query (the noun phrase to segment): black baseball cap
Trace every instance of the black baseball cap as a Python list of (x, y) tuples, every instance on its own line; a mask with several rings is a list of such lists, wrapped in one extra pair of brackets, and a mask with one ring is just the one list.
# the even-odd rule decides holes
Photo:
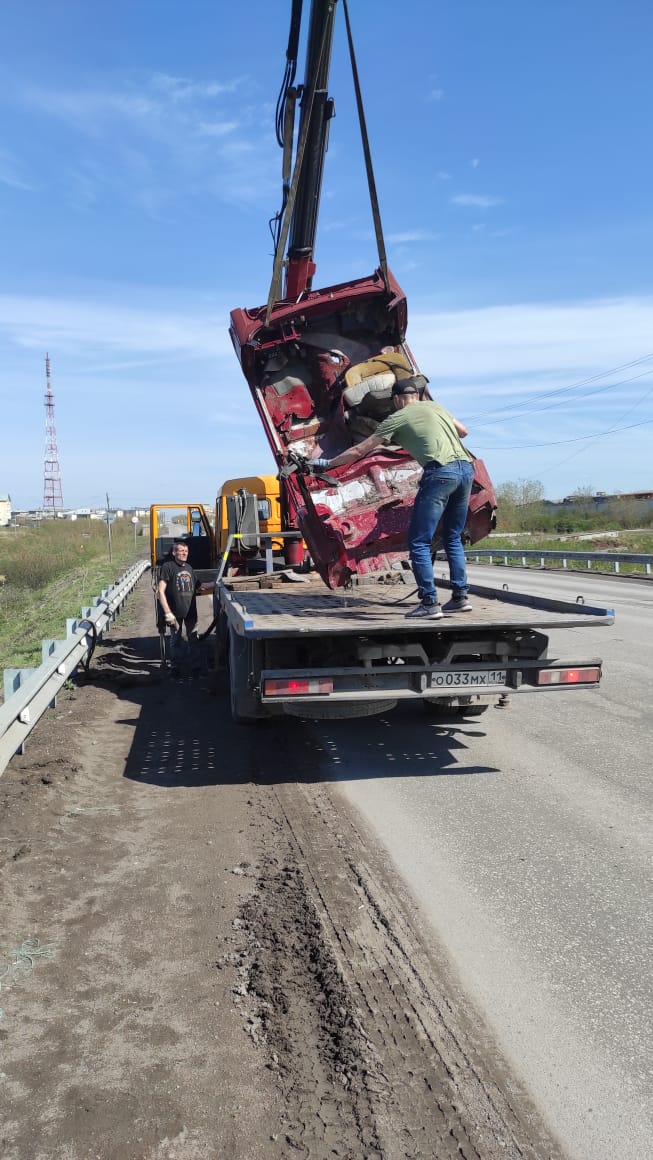
[(392, 395), (398, 395), (419, 394), (419, 389), (413, 378), (408, 378), (395, 382), (392, 388)]

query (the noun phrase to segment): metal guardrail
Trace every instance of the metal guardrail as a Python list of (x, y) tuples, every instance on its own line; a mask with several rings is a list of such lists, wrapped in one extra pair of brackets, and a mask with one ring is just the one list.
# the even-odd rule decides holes
[(547, 560), (558, 560), (562, 562), (562, 566), (565, 570), (569, 561), (585, 561), (588, 570), (592, 570), (593, 564), (612, 564), (615, 573), (619, 573), (621, 563), (643, 565), (646, 574), (650, 575), (653, 562), (653, 555), (647, 554), (607, 552), (582, 552), (561, 550), (524, 550), (518, 549), (492, 549), (470, 550), (465, 552), (466, 560), (481, 563), (484, 559), (491, 563), (502, 561), (507, 567), (510, 560), (519, 560), (524, 567), (528, 567), (528, 561), (538, 560), (543, 569)]
[(4, 703), (0, 708), (0, 776), (15, 753), (22, 753), (26, 738), (46, 710), (56, 704), (56, 696), (65, 682), (92, 651), (121, 609), (128, 595), (150, 565), (148, 561), (140, 561), (134, 565), (113, 585), (96, 598), (92, 606), (83, 609), (79, 618), (66, 620), (66, 640), (42, 640), (42, 664), (36, 668), (7, 669), (4, 673)]

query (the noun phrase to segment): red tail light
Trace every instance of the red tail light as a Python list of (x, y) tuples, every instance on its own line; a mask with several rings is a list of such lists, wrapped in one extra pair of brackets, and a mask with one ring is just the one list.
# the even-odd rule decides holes
[(580, 684), (599, 683), (601, 675), (601, 670), (599, 666), (594, 666), (585, 668), (553, 669), (540, 670), (537, 675), (537, 685), (566, 684)]
[(287, 679), (266, 679), (264, 683), (264, 696), (287, 696), (321, 694), (329, 694), (333, 692), (333, 680), (316, 678), (307, 680)]

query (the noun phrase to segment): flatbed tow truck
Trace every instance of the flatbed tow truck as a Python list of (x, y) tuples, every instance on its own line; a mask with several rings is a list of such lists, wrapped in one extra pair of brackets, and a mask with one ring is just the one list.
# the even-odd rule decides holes
[[(225, 501), (243, 481), (228, 481), (218, 496), (214, 526), (201, 504), (153, 505), (150, 515), (153, 567), (163, 559), (173, 540), (157, 534), (172, 508), (177, 516), (177, 529), (188, 537), (189, 557), (206, 594), (212, 593), (214, 606), (213, 661), (215, 670), (226, 672), (232, 717), (241, 724), (284, 714), (318, 718), (363, 716), (391, 710), (398, 702), (420, 700), (433, 711), (458, 716), (477, 716), (492, 704), (506, 705), (511, 694), (580, 690), (598, 685), (601, 675), (601, 659), (550, 657), (548, 631), (614, 623), (613, 611), (578, 601), (564, 601), (471, 584), (472, 612), (453, 614), (435, 622), (406, 619), (405, 613), (415, 600), (414, 580), (405, 558), (384, 574), (372, 573), (354, 579), (349, 587), (328, 589), (316, 571), (307, 571), (292, 551), (290, 564), (279, 551), (286, 535), (294, 547), (298, 532), (283, 530), (283, 521), (257, 518), (275, 480), (262, 475), (258, 483), (269, 482), (265, 497), (250, 495), (253, 517), (239, 533)], [(242, 535), (248, 540), (249, 554), (244, 557), (238, 544)], [(438, 578), (439, 589), (448, 587), (448, 581)]]
[(601, 660), (594, 658), (568, 660), (548, 657), (548, 630), (613, 623), (614, 613), (602, 608), (472, 585), (473, 612), (446, 617), (425, 629), (424, 622), (405, 619), (409, 591), (402, 582), (366, 583), (347, 589), (326, 590), (315, 573), (289, 584), (282, 574), (231, 578), (219, 582), (216, 601), (220, 619), (218, 636), (228, 652), (229, 685), (232, 716), (240, 723), (281, 714), (318, 718), (363, 716), (390, 710), (400, 701), (420, 700), (433, 710), (460, 716), (478, 716), (491, 704), (506, 704), (510, 695), (597, 686), (601, 676)]
[[(284, 714), (311, 717), (361, 716), (386, 711), (401, 701), (421, 699), (428, 707), (473, 716), (512, 694), (574, 691), (599, 685), (601, 659), (550, 658), (547, 630), (613, 623), (612, 610), (472, 586), (473, 610), (432, 621), (406, 619), (407, 600), (416, 598), (406, 552), (410, 514), (422, 469), (400, 448), (382, 448), (360, 461), (322, 475), (311, 468), (310, 459), (332, 457), (370, 434), (391, 409), (391, 387), (398, 378), (421, 373), (406, 340), (407, 300), (387, 265), (346, 0), (312, 0), (304, 86), (294, 86), (302, 2), (293, 0), (284, 82), (277, 107), (277, 138), (283, 150), (283, 205), (276, 220), (274, 265), (267, 305), (231, 311), (230, 335), (277, 466), (282, 524), (274, 539), (305, 544), (315, 570), (307, 575), (290, 553), (274, 568), (270, 538), (256, 525), (262, 497), (239, 495), (238, 510), (248, 517), (230, 528), (226, 544), (218, 504), (215, 532), (204, 512), (200, 516), (210, 542), (212, 571), (206, 571), (206, 544), (202, 545), (201, 580), (214, 579), (215, 662), (227, 670), (232, 718), (241, 723)], [(323, 169), (333, 105), (326, 88), (337, 3), (344, 9), (380, 266), (370, 276), (313, 290), (315, 240)], [(496, 500), (483, 464), (477, 460), (464, 541), (471, 544), (485, 537), (494, 525)], [(296, 102), (302, 109), (296, 136), (293, 119)], [(190, 564), (200, 538), (190, 537)], [(428, 380), (422, 375), (422, 397), (429, 398)], [(238, 554), (238, 544), (247, 542), (247, 557)], [(188, 508), (188, 528), (199, 517)]]

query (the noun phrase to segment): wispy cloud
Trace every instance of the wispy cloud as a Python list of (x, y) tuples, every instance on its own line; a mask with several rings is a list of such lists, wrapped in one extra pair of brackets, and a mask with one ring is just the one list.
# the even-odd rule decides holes
[(432, 232), (417, 230), (412, 231), (406, 231), (389, 234), (386, 239), (389, 243), (396, 244), (407, 244), (434, 241), (438, 240), (440, 235)]
[[(325, 214), (320, 223), (320, 233), (338, 233), (343, 232), (359, 234), (361, 229), (360, 220), (355, 216), (343, 217), (339, 216), (335, 217), (328, 216)], [(323, 199), (327, 204), (334, 199), (334, 193), (329, 190), (324, 190)], [(364, 236), (369, 236), (369, 232)]]
[(444, 97), (444, 90), (441, 85), (438, 73), (434, 71), (426, 77), (426, 84), (430, 86), (427, 90), (426, 95), (426, 100), (432, 102), (440, 102)]
[(20, 164), (16, 158), (10, 153), (4, 149), (0, 149), (0, 183), (17, 190), (28, 192), (34, 192), (36, 187), (21, 176), (20, 169)]
[(181, 312), (148, 311), (136, 306), (132, 308), (101, 302), (90, 303), (83, 300), (0, 296), (0, 333), (15, 346), (38, 349), (56, 349), (65, 354), (79, 354), (102, 350), (113, 358), (122, 352), (138, 352), (156, 357), (182, 353), (186, 358), (232, 356), (224, 318), (207, 313), (202, 316), (193, 311)]
[(508, 305), (464, 311), (425, 314), (412, 307), (409, 340), (427, 374), (430, 365), (438, 376), (473, 381), (525, 375), (576, 372), (618, 365), (653, 349), (653, 296), (563, 303), (540, 303)]
[(183, 78), (165, 74), (153, 74), (152, 83), (154, 88), (164, 93), (174, 101), (193, 101), (198, 98), (205, 99), (211, 99), (226, 93), (232, 93), (240, 86), (241, 80), (237, 79), (227, 83), (213, 81), (207, 82), (195, 82), (187, 78)]
[(479, 208), (490, 208), (498, 205), (503, 204), (503, 199), (487, 195), (467, 194), (460, 194), (450, 197), (451, 204), (464, 207)]
[[(69, 137), (65, 154), (71, 163), (70, 182), (74, 190), (73, 203), (88, 207), (96, 198), (95, 190), (110, 189), (114, 198), (138, 204), (149, 216), (159, 217), (166, 207), (203, 192), (226, 202), (256, 201), (269, 194), (276, 181), (263, 163), (258, 165), (257, 180), (252, 180), (252, 160), (256, 140), (260, 148), (260, 106), (256, 107), (248, 91), (248, 101), (235, 103), (234, 97), (245, 84), (245, 77), (226, 82), (200, 81), (157, 73), (135, 83), (132, 79), (81, 88), (59, 88), (36, 85), (26, 86), (14, 96), (32, 115), (48, 121), (58, 121), (71, 134), (77, 134), (77, 142)], [(7, 172), (0, 154), (0, 173)]]
[(139, 87), (124, 80), (113, 87), (94, 87), (67, 89), (33, 85), (20, 90), (19, 97), (23, 103), (50, 118), (57, 118), (94, 137), (110, 121), (120, 120), (147, 132), (159, 134), (180, 125), (192, 130), (202, 123), (208, 108), (216, 110), (219, 105), (218, 98), (235, 92), (242, 82), (234, 80), (231, 84), (207, 83), (194, 83), (185, 79), (156, 74), (144, 79)]
[(231, 133), (234, 133), (238, 128), (238, 123), (235, 121), (228, 121), (199, 122), (198, 127), (198, 132), (202, 135), (212, 137), (224, 137)]
[[(572, 492), (588, 471), (593, 484), (611, 492), (650, 486), (650, 443), (653, 426), (653, 356), (653, 310), (653, 296), (576, 302), (519, 304), (455, 312), (427, 313), (411, 308), (408, 341), (424, 372), (430, 377), (433, 394), (470, 426), (470, 447), (485, 457), (495, 482), (518, 478), (542, 478), (551, 499)], [(610, 435), (610, 455), (602, 457), (597, 473), (596, 433), (634, 423), (643, 425)], [(627, 365), (641, 357), (643, 361), (628, 369)]]
[(106, 127), (107, 122), (118, 120), (152, 126), (162, 113), (162, 103), (151, 95), (136, 92), (100, 90), (68, 90), (33, 86), (23, 90), (21, 96), (23, 103), (34, 111), (51, 120), (57, 119), (92, 137), (98, 136)]
[(470, 162), (471, 168), (474, 169), (478, 168), (480, 164), (480, 159), (476, 158), (473, 158)]

